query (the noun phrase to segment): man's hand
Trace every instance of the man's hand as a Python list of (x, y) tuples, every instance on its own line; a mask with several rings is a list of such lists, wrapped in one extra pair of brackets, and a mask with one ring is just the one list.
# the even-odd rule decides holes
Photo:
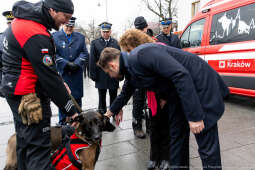
[(163, 109), (163, 108), (167, 102), (166, 100), (160, 99), (160, 108)]
[[(73, 119), (79, 115), (80, 114), (76, 113), (70, 117), (66, 117), (66, 121), (68, 124), (71, 120), (75, 120)], [(78, 122), (74, 122), (70, 125), (74, 127), (75, 127)]]
[(123, 116), (123, 112), (121, 109), (120, 111), (115, 117), (116, 124), (118, 127), (121, 121), (122, 123)]
[(204, 121), (202, 119), (201, 121), (195, 122), (193, 122), (189, 121), (190, 130), (195, 134), (199, 134), (205, 127), (204, 125)]
[(113, 114), (109, 109), (104, 115), (108, 117), (109, 118), (110, 118), (114, 115)]
[[(75, 118), (76, 117), (80, 114), (76, 113), (73, 115), (72, 115), (71, 119), (74, 120)], [(79, 123), (77, 122), (73, 122), (71, 126), (76, 127), (76, 125)]]

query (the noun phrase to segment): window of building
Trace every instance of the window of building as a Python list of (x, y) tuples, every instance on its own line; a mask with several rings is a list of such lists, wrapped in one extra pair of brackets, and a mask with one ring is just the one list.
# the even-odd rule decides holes
[(219, 13), (213, 16), (210, 35), (210, 45), (225, 43), (239, 42), (242, 41), (255, 40), (255, 9), (255, 4), (252, 4), (245, 6), (220, 13)]
[(192, 5), (192, 17), (199, 11), (200, 7), (200, 1), (195, 1), (197, 2), (193, 2)]
[(181, 38), (181, 44), (182, 48), (186, 48), (193, 47), (201, 46), (202, 39), (204, 27), (205, 21), (205, 19), (201, 19), (191, 24), (184, 32)]

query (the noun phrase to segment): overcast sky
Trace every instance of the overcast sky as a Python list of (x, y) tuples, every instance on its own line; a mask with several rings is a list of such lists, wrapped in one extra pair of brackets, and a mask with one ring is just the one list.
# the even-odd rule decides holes
[[(135, 17), (140, 16), (144, 16), (148, 22), (153, 21), (157, 21), (157, 17), (151, 13), (141, 1), (142, 0), (73, 0), (74, 6), (75, 11), (73, 16), (77, 17), (77, 23), (85, 27), (89, 23), (94, 19), (96, 24), (97, 25), (106, 20), (106, 1), (107, 3), (108, 22), (112, 22), (113, 26), (112, 28), (114, 32), (122, 33), (124, 29), (129, 23), (134, 21)], [(6, 10), (11, 10), (12, 6), (17, 0), (9, 0), (7, 1), (1, 1), (1, 5), (0, 10), (1, 13)], [(0, 26), (1, 33), (6, 27), (6, 22), (5, 18), (1, 15)], [(27, 0), (30, 2), (38, 2), (38, 0)]]

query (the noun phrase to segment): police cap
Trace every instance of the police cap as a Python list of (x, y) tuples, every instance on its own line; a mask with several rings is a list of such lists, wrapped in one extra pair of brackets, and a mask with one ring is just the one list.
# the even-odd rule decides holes
[(168, 27), (171, 23), (172, 25), (172, 18), (167, 18), (162, 20), (161, 19), (160, 23), (162, 26), (163, 27)]
[(12, 11), (5, 11), (1, 14), (5, 17), (6, 17), (7, 21), (7, 23), (10, 23), (14, 18), (13, 13), (12, 15)]
[(75, 24), (76, 17), (70, 17), (72, 18), (68, 21), (68, 23), (64, 24), (69, 27), (73, 27)]
[(102, 22), (104, 23), (99, 24), (99, 28), (100, 27), (102, 31), (110, 31), (111, 29), (112, 24), (107, 22)]

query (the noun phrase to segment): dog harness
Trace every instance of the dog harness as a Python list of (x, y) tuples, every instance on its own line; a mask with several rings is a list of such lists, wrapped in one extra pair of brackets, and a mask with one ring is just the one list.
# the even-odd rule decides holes
[[(51, 155), (52, 164), (56, 169), (57, 170), (81, 170), (82, 166), (78, 156), (78, 151), (84, 149), (91, 147), (89, 146), (91, 145), (87, 143), (79, 138), (74, 134), (73, 134), (67, 142), (62, 145), (61, 146), (58, 150), (54, 152), (52, 156)], [(100, 149), (99, 145), (97, 148), (96, 159), (97, 160), (99, 155)]]

